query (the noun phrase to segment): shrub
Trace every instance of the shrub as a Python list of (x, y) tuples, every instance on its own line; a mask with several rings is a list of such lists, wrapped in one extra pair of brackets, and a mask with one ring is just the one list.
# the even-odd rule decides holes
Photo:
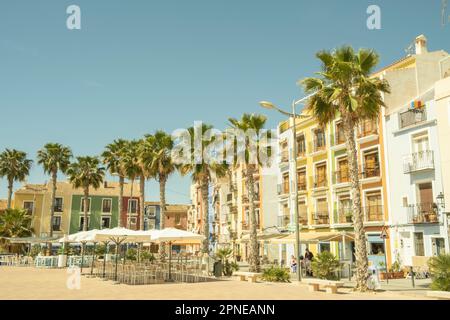
[(431, 289), (439, 291), (450, 291), (450, 254), (443, 254), (438, 256), (430, 258), (428, 262), (429, 269), (431, 274), (432, 283), (431, 284)]
[(216, 257), (220, 259), (222, 263), (223, 267), (223, 275), (228, 276), (232, 276), (233, 272), (239, 270), (239, 267), (237, 263), (233, 262), (229, 262), (229, 260), (232, 256), (233, 251), (229, 248), (225, 248), (223, 249), (219, 249), (216, 254)]
[(137, 259), (137, 250), (133, 248), (130, 249), (129, 248), (126, 254), (126, 259), (129, 260), (133, 260), (133, 261)]
[(140, 252), (140, 257), (141, 261), (147, 261), (152, 262), (156, 259), (154, 255), (151, 253), (147, 251), (144, 251)]
[(289, 269), (275, 266), (273, 266), (269, 268), (264, 270), (263, 271), (262, 279), (265, 281), (274, 282), (290, 282), (290, 276)]
[(334, 280), (337, 278), (335, 274), (336, 271), (339, 267), (339, 262), (334, 255), (327, 251), (318, 254), (314, 260), (312, 261), (311, 266), (314, 276), (320, 279)]

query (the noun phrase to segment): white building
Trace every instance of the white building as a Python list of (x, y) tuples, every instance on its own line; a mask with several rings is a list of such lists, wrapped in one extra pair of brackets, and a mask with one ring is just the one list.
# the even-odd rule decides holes
[(440, 61), (449, 55), (443, 51), (428, 52), (426, 46), (426, 39), (423, 35), (416, 38), (416, 54), (407, 57), (399, 61), (380, 75), (390, 82), (392, 93), (385, 96), (386, 110), (384, 110), (383, 128), (384, 136), (385, 158), (387, 170), (390, 235), (392, 260), (398, 260), (404, 266), (423, 265), (428, 257), (433, 256), (448, 250), (448, 242), (442, 234), (443, 220), (436, 203), (437, 196), (443, 191), (443, 187), (440, 148), (446, 143), (439, 140), (438, 129), (439, 118), (435, 96), (435, 84), (442, 76), (440, 68)]

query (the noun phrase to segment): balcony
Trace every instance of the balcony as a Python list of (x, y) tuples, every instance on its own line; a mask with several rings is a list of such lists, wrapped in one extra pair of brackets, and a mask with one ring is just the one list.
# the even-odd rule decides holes
[(289, 181), (285, 182), (281, 184), (278, 184), (277, 186), (278, 190), (278, 194), (281, 195), (288, 195), (290, 191), (289, 190)]
[(280, 228), (287, 228), (290, 224), (291, 222), (290, 215), (284, 215), (282, 216), (278, 216), (277, 219), (277, 226)]
[(281, 163), (284, 163), (289, 162), (289, 154), (288, 150), (282, 150), (280, 154), (280, 159)]
[(227, 203), (231, 203), (233, 199), (232, 193), (228, 193), (226, 197), (226, 199)]
[(337, 222), (341, 224), (350, 223), (354, 222), (353, 221), (353, 211), (351, 206), (340, 206), (338, 211)]
[(418, 109), (411, 109), (402, 113), (399, 114), (400, 128), (401, 129), (424, 122), (427, 120), (426, 110), (425, 108), (422, 108)]
[(310, 150), (314, 151), (313, 152), (313, 153), (323, 151), (327, 150), (326, 149), (326, 143), (324, 139), (322, 140), (315, 140), (312, 142), (310, 142)]
[(345, 183), (349, 183), (350, 181), (349, 171), (347, 170), (341, 170), (333, 172), (333, 174), (335, 178), (335, 183), (338, 184)]
[(430, 150), (418, 152), (404, 157), (403, 165), (404, 173), (407, 174), (425, 170), (434, 170), (434, 152)]
[(365, 222), (380, 222), (384, 220), (383, 215), (383, 206), (381, 205), (372, 205), (370, 206), (366, 206), (364, 209), (364, 214)]
[(318, 211), (314, 213), (313, 214), (313, 220), (315, 225), (328, 225), (329, 223), (329, 213), (326, 211)]
[(59, 212), (57, 213), (62, 212), (63, 212), (63, 206), (61, 205), (55, 205), (54, 208), (54, 212)]
[(408, 223), (416, 224), (423, 223), (439, 223), (437, 212), (437, 208), (436, 204), (432, 203), (420, 203), (418, 204), (410, 205), (406, 207), (407, 211)]
[(318, 188), (327, 187), (328, 184), (326, 176), (319, 176), (317, 175), (313, 177), (313, 184), (314, 188)]
[[(243, 221), (242, 224), (242, 230), (250, 230), (250, 222), (246, 221)], [(260, 222), (257, 222), (256, 227), (258, 229), (260, 228), (259, 223)]]
[(360, 123), (357, 128), (357, 136), (358, 138), (362, 138), (367, 137), (373, 135), (378, 135), (378, 128), (376, 120), (365, 120)]
[(380, 170), (379, 166), (371, 167), (366, 166), (364, 167), (362, 172), (360, 172), (361, 179), (365, 179), (372, 178), (380, 177)]

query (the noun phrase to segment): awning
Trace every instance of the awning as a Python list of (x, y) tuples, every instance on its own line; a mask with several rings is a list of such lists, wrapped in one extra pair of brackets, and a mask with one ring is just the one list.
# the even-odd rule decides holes
[(21, 238), (11, 237), (12, 238), (5, 237), (1, 237), (4, 239), (13, 244), (27, 244), (32, 243), (30, 244), (37, 243), (46, 243), (53, 242), (57, 241), (58, 237), (59, 236), (56, 236), (52, 237), (25, 237)]
[[(282, 233), (272, 233), (268, 234), (260, 233), (261, 234), (257, 234), (257, 240), (260, 241), (269, 241), (275, 239), (282, 238), (286, 236), (286, 234)], [(250, 234), (246, 234), (236, 241), (238, 243), (246, 243), (250, 241)]]
[[(354, 234), (349, 232), (310, 232), (306, 233), (300, 233), (300, 243), (313, 243), (331, 241), (350, 241), (354, 240)], [(293, 233), (288, 235), (281, 238), (275, 239), (270, 240), (270, 243), (276, 244), (295, 243), (296, 240), (295, 233)]]

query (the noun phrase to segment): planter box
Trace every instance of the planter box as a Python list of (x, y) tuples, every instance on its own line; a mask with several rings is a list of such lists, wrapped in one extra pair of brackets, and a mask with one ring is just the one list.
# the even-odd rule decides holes
[(392, 279), (401, 279), (405, 278), (404, 272), (400, 271), (401, 272), (380, 272), (380, 278), (381, 280)]

